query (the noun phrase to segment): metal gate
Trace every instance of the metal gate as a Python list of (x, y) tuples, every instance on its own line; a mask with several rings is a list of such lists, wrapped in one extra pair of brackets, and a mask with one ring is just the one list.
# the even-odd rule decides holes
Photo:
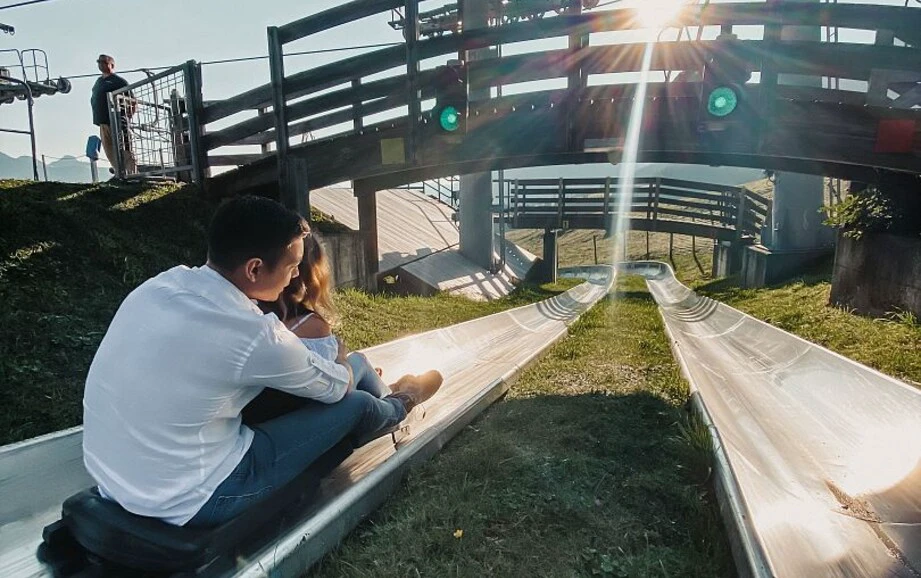
[(116, 159), (116, 174), (122, 178), (163, 178), (200, 183), (205, 178), (201, 161), (200, 131), (198, 121), (202, 104), (200, 66), (192, 60), (186, 63), (109, 93), (109, 113)]

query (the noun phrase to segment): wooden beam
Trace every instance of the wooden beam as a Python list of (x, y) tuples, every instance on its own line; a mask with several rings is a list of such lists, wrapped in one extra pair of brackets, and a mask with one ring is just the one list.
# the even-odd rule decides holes
[[(699, 10), (689, 10), (672, 22), (672, 26), (746, 25), (761, 26), (802, 25), (829, 26), (866, 30), (882, 28), (902, 30), (921, 30), (921, 11), (913, 8), (872, 5), (785, 3), (783, 10), (776, 10), (764, 2), (748, 3), (711, 3)], [(565, 14), (553, 18), (519, 22), (491, 28), (464, 32), (461, 36), (465, 49), (515, 42), (602, 32), (614, 32), (642, 28), (643, 24), (636, 18), (634, 9), (625, 9), (592, 12), (579, 15)]]
[(377, 212), (377, 189), (367, 181), (354, 181), (354, 193), (357, 198), (358, 206), (359, 230), (362, 240), (362, 245), (368, 278), (365, 289), (371, 291), (377, 291), (377, 275), (379, 271), (379, 258)]
[[(354, 120), (351, 109), (343, 109), (335, 112), (288, 125), (288, 137), (295, 137), (309, 132), (347, 123)], [(366, 115), (375, 114), (397, 108), (405, 104), (405, 94), (400, 94), (392, 97), (373, 101), (362, 106)], [(270, 130), (235, 141), (232, 145), (255, 145), (275, 141), (275, 130)], [(348, 136), (348, 132), (336, 136)]]
[(188, 61), (185, 66), (184, 74), (187, 96), (189, 100), (187, 108), (189, 129), (189, 135), (193, 169), (193, 181), (200, 186), (204, 185), (206, 179), (209, 175), (209, 163), (206, 149), (203, 144), (204, 126), (201, 122), (201, 116), (203, 112), (201, 67), (196, 61)]
[[(867, 104), (874, 106), (885, 106), (889, 104), (890, 100), (888, 96), (888, 85), (890, 81), (890, 69), (896, 69), (900, 67), (887, 65), (872, 70), (869, 82), (867, 96)], [(890, 30), (877, 30), (875, 42), (875, 47), (891, 47), (894, 42), (894, 33)]]
[(921, 104), (921, 84), (918, 84), (913, 88), (900, 94), (896, 99), (892, 101), (891, 106), (894, 108), (899, 108), (910, 109), (919, 104)]
[(208, 159), (210, 166), (240, 166), (249, 164), (270, 156), (269, 154), (225, 154), (221, 155), (209, 155)]
[[(273, 115), (275, 130), (276, 155), (280, 200), (290, 209), (295, 209), (297, 205), (296, 201), (297, 195), (295, 184), (291, 179), (294, 175), (288, 164), (288, 153), (289, 145), (288, 122), (286, 114), (286, 105), (283, 43), (280, 42), (279, 33), (277, 27), (269, 27), (267, 31), (272, 97)], [(306, 169), (302, 177), (306, 180)]]
[(405, 24), (404, 28), (406, 69), (405, 88), (408, 107), (408, 117), (406, 141), (407, 161), (411, 164), (415, 164), (417, 159), (417, 146), (419, 142), (421, 117), (421, 96), (419, 80), (419, 54), (418, 50), (419, 36), (419, 0), (404, 0), (404, 10)]
[[(331, 110), (342, 109), (343, 103), (364, 102), (391, 97), (405, 98), (405, 77), (399, 76), (366, 83), (357, 83), (348, 88), (331, 92), (288, 105), (286, 113), (289, 122)], [(274, 140), (274, 132), (262, 133), (273, 126), (272, 117), (255, 117), (222, 130), (208, 134), (205, 141), (209, 150), (223, 146), (233, 145), (260, 144)], [(382, 110), (372, 106), (362, 114), (374, 114)], [(290, 136), (298, 135), (296, 126), (292, 126)], [(427, 81), (429, 76), (423, 73), (421, 81)], [(353, 103), (353, 120), (356, 109)], [(316, 122), (314, 130), (320, 125)]]
[(280, 27), (280, 41), (285, 44), (319, 32), (402, 6), (402, 0), (353, 0), (327, 10), (297, 20)]
[[(657, 134), (656, 138), (644, 139), (639, 162), (680, 162), (700, 164), (742, 166), (810, 173), (875, 182), (878, 169), (921, 172), (921, 150), (908, 154), (883, 154), (874, 151), (878, 121), (883, 118), (921, 119), (921, 111), (778, 100), (761, 149), (742, 153), (725, 150), (710, 150), (693, 129), (697, 116), (696, 101), (669, 103), (670, 115), (651, 119), (650, 134)], [(405, 137), (405, 117), (365, 127), (363, 134), (338, 135), (292, 148), (292, 155), (303, 149), (313, 155), (310, 162), (311, 184), (315, 187), (350, 179), (374, 179), (377, 186), (383, 188), (450, 175), (531, 166), (610, 161), (617, 158), (618, 150), (600, 148), (569, 150), (561, 146), (560, 131), (563, 111), (556, 107), (493, 115), (491, 108), (473, 123), (464, 139), (456, 141), (426, 135), (422, 148), (424, 154), (419, 166), (381, 165), (381, 141)], [(276, 178), (261, 165), (246, 168), (246, 174), (261, 173), (268, 183)], [(613, 132), (601, 135), (614, 141), (623, 135), (623, 127), (602, 127)], [(240, 187), (227, 176), (220, 179), (230, 187)], [(624, 108), (624, 103), (607, 103), (614, 108)], [(481, 146), (485, 138), (492, 145), (487, 149)]]

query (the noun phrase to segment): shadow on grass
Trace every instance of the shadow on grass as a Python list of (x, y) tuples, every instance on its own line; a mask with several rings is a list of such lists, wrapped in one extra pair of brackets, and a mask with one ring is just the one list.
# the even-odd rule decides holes
[[(797, 285), (811, 287), (830, 282), (832, 277), (834, 261), (832, 256), (819, 262), (812, 267), (808, 271), (771, 284), (762, 289), (777, 289)], [(753, 292), (759, 290), (742, 288), (740, 275), (736, 274), (698, 285), (695, 289), (698, 293), (714, 298), (718, 298), (722, 295), (726, 296), (738, 294), (742, 292)]]
[(309, 576), (574, 576), (581, 575), (640, 576), (724, 576), (730, 573), (732, 562), (719, 520), (702, 487), (710, 460), (682, 438), (683, 412), (649, 393), (613, 394), (601, 391), (570, 395), (547, 395), (508, 399), (495, 405), (457, 437), (434, 460), (411, 473), (405, 486), (380, 510), (348, 537), (338, 550), (326, 557)]

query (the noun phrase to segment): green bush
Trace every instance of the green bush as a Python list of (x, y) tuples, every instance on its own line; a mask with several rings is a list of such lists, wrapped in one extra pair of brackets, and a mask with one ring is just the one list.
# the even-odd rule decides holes
[(883, 187), (869, 186), (863, 191), (851, 195), (838, 204), (822, 208), (826, 215), (825, 224), (842, 230), (844, 235), (856, 239), (860, 239), (867, 234), (884, 233), (912, 236), (921, 234), (921, 221), (918, 217), (916, 196), (921, 196), (918, 191), (899, 188), (884, 192)]

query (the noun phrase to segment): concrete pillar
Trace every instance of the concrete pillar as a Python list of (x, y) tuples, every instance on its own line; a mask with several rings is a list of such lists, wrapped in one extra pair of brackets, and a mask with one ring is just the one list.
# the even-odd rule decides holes
[[(494, 225), (492, 211), (492, 191), (491, 172), (461, 176), (459, 198), (459, 250), (462, 255), (479, 266), (488, 270), (492, 268), (493, 262)], [(488, 27), (488, 0), (460, 0), (460, 8), (465, 30), (471, 30)], [(491, 97), (489, 87), (469, 86), (468, 101), (487, 100)], [(491, 52), (489, 48), (468, 51), (466, 57), (468, 61), (489, 57)]]
[[(774, 199), (769, 217), (770, 229), (761, 236), (763, 245), (743, 248), (741, 279), (744, 287), (760, 287), (784, 280), (803, 271), (831, 252), (829, 246), (833, 241), (833, 231), (822, 224), (823, 217), (820, 211), (824, 203), (824, 178), (820, 176), (779, 172), (775, 176)], [(785, 41), (800, 41), (821, 42), (821, 28), (817, 26), (782, 26), (779, 31), (770, 26), (765, 28), (765, 35)], [(822, 87), (822, 78), (817, 76), (777, 74), (777, 84), (814, 87)], [(776, 10), (781, 11), (784, 3), (805, 2), (819, 3), (820, 0), (767, 0)], [(772, 72), (762, 73), (762, 81), (770, 82)]]
[[(820, 211), (824, 203), (824, 178), (820, 176), (778, 172), (776, 177), (772, 218), (773, 228), (771, 242), (768, 248), (777, 252), (813, 250), (828, 244), (833, 240), (832, 230), (822, 224), (823, 217)], [(781, 31), (781, 41), (802, 41), (817, 42), (821, 41), (821, 29), (817, 26), (784, 26)], [(822, 77), (790, 74), (778, 74), (778, 83), (785, 85), (817, 87), (822, 88)], [(801, 2), (819, 3), (820, 0), (784, 0), (788, 3)]]

